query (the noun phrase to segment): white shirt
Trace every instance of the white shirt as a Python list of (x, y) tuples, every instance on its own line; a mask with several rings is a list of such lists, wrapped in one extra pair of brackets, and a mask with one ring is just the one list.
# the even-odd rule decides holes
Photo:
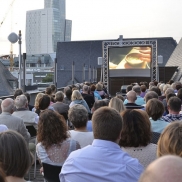
[(82, 148), (88, 145), (91, 145), (94, 139), (93, 134), (93, 132), (83, 132), (72, 130), (70, 130), (69, 133), (71, 138), (75, 140), (79, 143), (81, 148)]

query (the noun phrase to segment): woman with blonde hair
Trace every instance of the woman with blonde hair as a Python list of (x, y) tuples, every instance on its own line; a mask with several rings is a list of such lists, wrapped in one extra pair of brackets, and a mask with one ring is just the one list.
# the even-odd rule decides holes
[(111, 99), (109, 103), (109, 107), (116, 109), (119, 113), (120, 113), (125, 110), (125, 108), (122, 100), (118, 98), (115, 97)]
[(180, 121), (175, 121), (167, 126), (161, 135), (158, 142), (157, 151), (157, 156), (160, 157), (164, 155), (168, 155), (172, 154), (173, 155), (177, 155), (181, 157), (182, 157), (182, 122)]
[(78, 104), (83, 105), (87, 110), (89, 114), (90, 112), (90, 110), (87, 103), (86, 102), (83, 98), (81, 94), (78, 90), (74, 90), (71, 97), (72, 102), (71, 102), (69, 106), (70, 108), (76, 104)]

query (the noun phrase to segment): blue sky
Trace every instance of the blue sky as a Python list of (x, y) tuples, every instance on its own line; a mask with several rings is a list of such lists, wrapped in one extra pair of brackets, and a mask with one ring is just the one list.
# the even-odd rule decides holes
[[(182, 17), (181, 4), (182, 0), (66, 0), (66, 18), (72, 20), (72, 40), (87, 40), (110, 39), (117, 39), (121, 34), (125, 38), (152, 37), (173, 37), (178, 43), (182, 36), (182, 26), (181, 21)], [(18, 33), (18, 30), (22, 30), (23, 38), (22, 50), (25, 52), (25, 32), (26, 10), (42, 9), (44, 4), (44, 0), (15, 0), (13, 10), (12, 32), (13, 31)], [(11, 13), (9, 13), (0, 30), (0, 54), (8, 54), (11, 46), (7, 40), (7, 37), (11, 31)], [(0, 7), (2, 7), (0, 13), (0, 22), (1, 22), (12, 0), (0, 0)], [(13, 45), (14, 53), (18, 54), (18, 44)]]

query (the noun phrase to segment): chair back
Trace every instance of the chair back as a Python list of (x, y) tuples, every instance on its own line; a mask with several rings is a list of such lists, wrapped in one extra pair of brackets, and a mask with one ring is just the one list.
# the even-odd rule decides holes
[(55, 166), (50, 164), (44, 163), (42, 163), (44, 172), (44, 177), (47, 182), (60, 182), (59, 177), (59, 175), (61, 171), (62, 166)]
[(36, 136), (37, 135), (37, 131), (33, 125), (26, 125), (26, 128), (30, 134), (31, 138)]

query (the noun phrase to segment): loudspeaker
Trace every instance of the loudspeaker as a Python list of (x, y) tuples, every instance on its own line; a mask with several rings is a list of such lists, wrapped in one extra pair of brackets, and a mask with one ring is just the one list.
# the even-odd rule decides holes
[(8, 40), (12, 43), (16, 43), (17, 42), (19, 37), (18, 36), (16, 33), (12, 32), (8, 37)]
[(102, 65), (103, 63), (103, 58), (102, 57), (98, 57), (98, 65)]

